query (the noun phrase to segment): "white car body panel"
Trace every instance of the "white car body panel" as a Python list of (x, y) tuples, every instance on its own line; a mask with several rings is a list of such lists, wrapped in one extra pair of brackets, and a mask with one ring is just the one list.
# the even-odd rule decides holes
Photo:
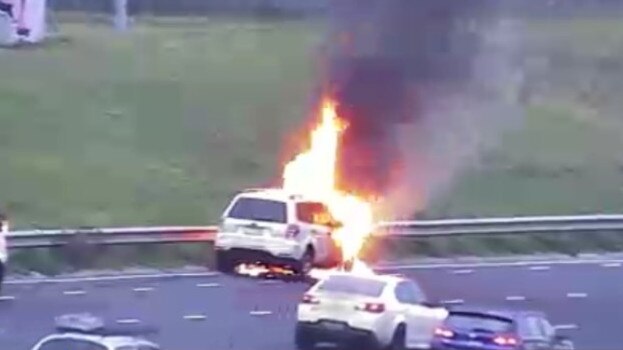
[(6, 223), (0, 225), (0, 261), (2, 264), (6, 264), (8, 260), (7, 236), (8, 232), (8, 222), (4, 222)]
[[(297, 311), (297, 320), (303, 322), (317, 322), (324, 320), (345, 322), (352, 328), (370, 331), (375, 335), (381, 346), (388, 346), (398, 325), (402, 323), (406, 324), (406, 342), (408, 348), (427, 349), (430, 345), (434, 330), (446, 317), (448, 312), (444, 309), (430, 308), (422, 305), (401, 303), (395, 296), (394, 290), (398, 282), (407, 280), (400, 277), (381, 275), (372, 277), (364, 276), (359, 277), (377, 279), (387, 284), (379, 297), (368, 297), (351, 294), (333, 293), (318, 291), (321, 281), (308, 290), (307, 294), (315, 296), (319, 299), (319, 304), (313, 304), (299, 303)], [(356, 307), (366, 302), (385, 304), (385, 311), (381, 313), (371, 313), (359, 310)]]
[(43, 344), (49, 341), (58, 339), (65, 340), (72, 340), (87, 341), (95, 343), (104, 347), (108, 350), (117, 350), (124, 347), (131, 346), (147, 346), (155, 349), (159, 349), (159, 345), (140, 338), (121, 336), (101, 336), (75, 333), (62, 333), (60, 334), (52, 334), (41, 339), (31, 350), (39, 350)]

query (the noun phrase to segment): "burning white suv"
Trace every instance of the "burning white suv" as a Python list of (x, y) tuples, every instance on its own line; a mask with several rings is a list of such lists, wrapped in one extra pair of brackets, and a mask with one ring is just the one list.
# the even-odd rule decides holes
[(334, 267), (342, 263), (341, 251), (332, 237), (333, 230), (339, 227), (340, 223), (333, 218), (325, 204), (305, 198), (301, 195), (290, 193), (282, 189), (250, 189), (235, 196), (222, 215), (221, 222), (215, 241), (216, 263), (218, 271), (227, 273), (232, 272), (237, 265), (259, 263), (271, 266), (287, 267), (298, 275), (306, 275), (312, 267)]

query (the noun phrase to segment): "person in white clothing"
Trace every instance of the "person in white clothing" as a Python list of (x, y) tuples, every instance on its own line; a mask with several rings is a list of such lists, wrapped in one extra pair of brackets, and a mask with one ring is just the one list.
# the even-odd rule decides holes
[(9, 228), (9, 224), (7, 216), (3, 213), (0, 213), (0, 290), (1, 292), (4, 279), (6, 269), (6, 265), (8, 261), (7, 241), (6, 240)]

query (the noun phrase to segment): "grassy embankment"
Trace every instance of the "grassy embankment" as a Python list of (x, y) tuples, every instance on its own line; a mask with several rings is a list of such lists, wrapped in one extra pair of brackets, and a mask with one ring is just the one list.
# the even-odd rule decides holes
[[(273, 179), (280, 168), (280, 152), (294, 129), (304, 120), (314, 73), (313, 51), (321, 39), (321, 27), (314, 22), (264, 22), (213, 20), (201, 23), (167, 25), (140, 23), (129, 35), (118, 35), (105, 26), (62, 22), (61, 31), (70, 41), (32, 50), (3, 51), (0, 57), (0, 162), (0, 198), (19, 228), (91, 226), (213, 224), (234, 191)], [(535, 23), (530, 27), (528, 47), (537, 56), (556, 60), (535, 86), (536, 94), (521, 127), (505, 136), (503, 143), (476, 168), (467, 171), (451, 192), (431, 205), (428, 215), (441, 217), (616, 212), (623, 206), (623, 120), (620, 116), (623, 44), (623, 24), (606, 20)], [(418, 242), (416, 251), (423, 254), (524, 252), (545, 250), (622, 249), (622, 240), (605, 234), (583, 239), (552, 240), (546, 237), (502, 239), (471, 238)], [(121, 265), (129, 261), (167, 261), (168, 265), (196, 259), (204, 253), (204, 247), (150, 248), (105, 249), (97, 259), (74, 257), (77, 261), (88, 260), (95, 266)], [(59, 271), (70, 260), (59, 257), (68, 251), (42, 251), (17, 254), (14, 260), (22, 267), (38, 266), (49, 272)]]

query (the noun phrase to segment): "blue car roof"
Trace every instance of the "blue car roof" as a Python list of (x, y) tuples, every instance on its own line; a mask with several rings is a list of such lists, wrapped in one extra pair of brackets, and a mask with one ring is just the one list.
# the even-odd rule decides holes
[(506, 307), (486, 306), (479, 305), (477, 306), (459, 306), (451, 307), (447, 310), (451, 313), (469, 313), (487, 315), (500, 318), (513, 319), (513, 320), (519, 318), (523, 316), (532, 315), (543, 317), (546, 317), (545, 313), (541, 311), (521, 309), (515, 309)]

